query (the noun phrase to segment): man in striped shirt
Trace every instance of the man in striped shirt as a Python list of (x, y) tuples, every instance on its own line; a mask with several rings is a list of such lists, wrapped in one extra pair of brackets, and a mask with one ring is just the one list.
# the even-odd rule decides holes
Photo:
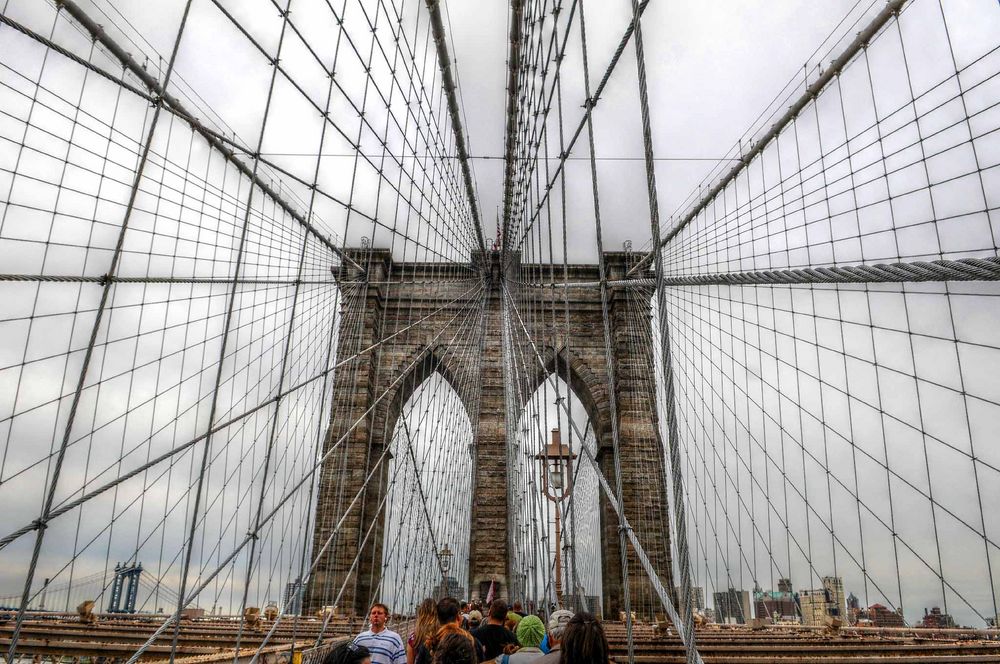
[(370, 651), (372, 664), (406, 664), (406, 655), (402, 639), (397, 633), (386, 628), (386, 624), (389, 614), (388, 606), (381, 603), (374, 603), (371, 608), (369, 614), (370, 629), (363, 632), (355, 638), (354, 643), (364, 646)]

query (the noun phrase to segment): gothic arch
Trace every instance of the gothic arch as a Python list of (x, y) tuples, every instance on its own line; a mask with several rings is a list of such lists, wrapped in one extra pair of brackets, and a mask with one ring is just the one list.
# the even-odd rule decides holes
[[(424, 382), (436, 373), (440, 375), (457, 395), (462, 403), (470, 422), (475, 422), (475, 395), (469, 393), (469, 386), (463, 382), (461, 373), (445, 345), (439, 345), (432, 349), (421, 348), (413, 352), (397, 365), (384, 367), (385, 375), (390, 378), (385, 382), (398, 381), (390, 394), (386, 398), (384, 413), (385, 437), (391, 437), (404, 406)], [(399, 371), (406, 371), (400, 379)]]
[[(606, 380), (586, 362), (564, 346), (557, 350), (551, 346), (544, 346), (539, 349), (539, 353), (544, 363), (544, 369), (537, 365), (525, 392), (524, 399), (530, 398), (546, 379), (555, 374), (567, 383), (586, 411), (598, 441), (604, 441), (611, 433), (610, 415), (606, 391)], [(527, 403), (521, 403), (522, 409)]]

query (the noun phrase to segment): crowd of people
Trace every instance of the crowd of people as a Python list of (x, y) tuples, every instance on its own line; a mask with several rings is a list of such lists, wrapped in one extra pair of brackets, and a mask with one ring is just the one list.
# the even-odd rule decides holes
[(611, 664), (609, 644), (600, 621), (590, 613), (554, 610), (546, 621), (539, 615), (525, 614), (518, 603), (510, 607), (503, 599), (494, 599), (485, 609), (485, 617), (479, 607), (447, 597), (438, 601), (428, 598), (419, 605), (414, 627), (405, 640), (386, 625), (391, 613), (386, 605), (376, 602), (368, 612), (369, 628), (350, 641), (341, 645), (328, 655), (323, 664), (478, 664), (484, 662), (502, 664)]

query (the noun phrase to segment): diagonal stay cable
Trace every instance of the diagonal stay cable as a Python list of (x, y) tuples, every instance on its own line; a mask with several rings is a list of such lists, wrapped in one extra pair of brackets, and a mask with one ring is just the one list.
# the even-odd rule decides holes
[[(247, 533), (243, 539), (213, 571), (203, 577), (200, 583), (187, 594), (179, 604), (180, 608), (166, 618), (147, 640), (129, 659), (127, 664), (134, 664), (171, 624), (178, 622), (182, 608), (190, 604), (213, 579), (238, 556), (250, 541), (257, 537), (260, 529), (271, 521), (281, 509), (315, 474), (323, 464), (349, 436), (356, 426), (367, 419), (369, 413), (379, 404), (422, 358), (418, 358), (409, 364), (396, 379), (392, 381), (380, 395), (374, 399), (371, 405), (360, 417), (356, 419), (342, 436), (322, 454), (304, 475), (287, 490), (266, 515), (261, 517), (259, 526)], [(430, 349), (447, 327), (446, 325), (424, 346)], [(465, 305), (450, 319), (449, 324), (464, 314), (469, 305)]]
[[(240, 414), (211, 428), (201, 435), (191, 439), (138, 466), (129, 472), (90, 491), (82, 496), (51, 511), (50, 519), (56, 518), (143, 472), (188, 449), (215, 433), (223, 430), (278, 401), (283, 397), (321, 379), (338, 368), (377, 348), (386, 342), (452, 305), (472, 292), (482, 290), (483, 286), (479, 284), (454, 300), (440, 307), (420, 320), (396, 332), (385, 339), (364, 349), (297, 384), (291, 386), (286, 390)], [(41, 526), (36, 520), (17, 529), (0, 539), (0, 550), (24, 535), (37, 529)], [(434, 338), (440, 335), (448, 325), (445, 325)], [(459, 311), (464, 311), (467, 304)], [(456, 318), (454, 316), (448, 324)]]
[[(748, 152), (740, 155), (740, 161), (725, 175), (661, 238), (655, 239), (661, 249), (699, 214), (718, 194), (744, 170), (757, 155), (790, 124), (807, 105), (815, 99), (828, 83), (835, 79), (848, 63), (867, 46), (873, 37), (894, 17), (898, 15), (902, 7), (908, 0), (889, 0), (879, 13), (855, 38), (847, 47), (813, 83), (807, 87), (802, 96), (791, 105), (783, 116), (771, 126), (761, 138), (754, 142)], [(629, 276), (643, 269), (655, 257), (651, 251), (630, 269)]]
[[(110, 52), (133, 74), (139, 78), (162, 103), (180, 116), (214, 148), (223, 154), (230, 162), (290, 215), (309, 232), (345, 262), (361, 269), (350, 257), (345, 255), (338, 246), (321, 233), (275, 190), (241, 161), (236, 158), (232, 150), (225, 145), (184, 107), (180, 101), (167, 91), (168, 79), (162, 84), (119, 45), (72, 0), (58, 0), (57, 5), (64, 10), (86, 29), (93, 39), (99, 42)], [(3, 17), (4, 23), (37, 40), (41, 37), (10, 19)], [(66, 50), (60, 48), (59, 53), (66, 54)]]

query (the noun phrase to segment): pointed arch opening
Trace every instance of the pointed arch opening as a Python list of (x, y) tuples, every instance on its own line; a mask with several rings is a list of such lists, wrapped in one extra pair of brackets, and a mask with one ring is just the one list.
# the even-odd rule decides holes
[[(526, 602), (528, 610), (557, 605), (577, 610), (602, 611), (602, 545), (598, 478), (592, 464), (584, 457), (584, 447), (593, 455), (597, 454), (597, 432), (601, 430), (603, 419), (595, 404), (594, 396), (578, 372), (566, 367), (561, 356), (552, 356), (550, 373), (538, 377), (537, 386), (524, 402), (512, 439), (510, 477), (511, 504), (512, 599)], [(551, 453), (560, 447), (567, 458), (557, 462)], [(563, 377), (570, 375), (570, 385)]]
[(472, 423), (466, 401), (461, 397), (470, 387), (448, 370), (447, 364), (431, 353), (427, 355), (404, 381), (390, 409), (388, 424), (392, 433), (385, 496), (385, 520), (380, 585), (373, 594), (398, 613), (412, 613), (423, 598), (450, 595), (462, 599), (467, 593), (474, 442)]

